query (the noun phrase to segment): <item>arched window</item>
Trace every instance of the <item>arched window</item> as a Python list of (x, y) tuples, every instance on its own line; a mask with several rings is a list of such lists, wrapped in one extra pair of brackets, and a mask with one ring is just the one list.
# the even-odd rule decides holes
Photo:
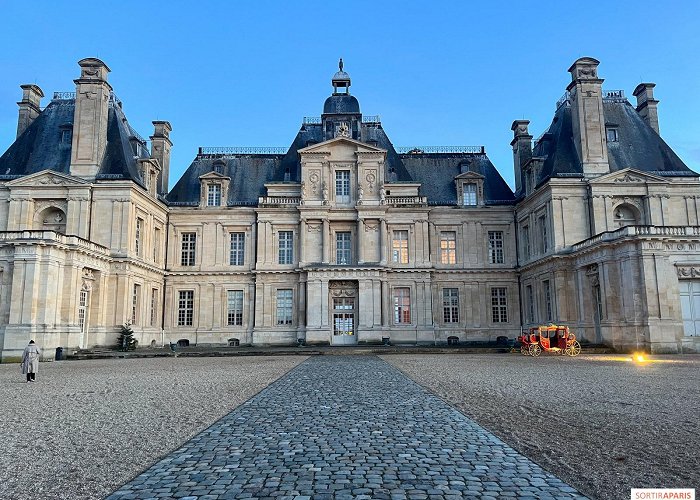
[(633, 206), (629, 204), (621, 204), (615, 208), (613, 214), (615, 227), (622, 227), (632, 225), (638, 225), (640, 222), (640, 215), (638, 210)]

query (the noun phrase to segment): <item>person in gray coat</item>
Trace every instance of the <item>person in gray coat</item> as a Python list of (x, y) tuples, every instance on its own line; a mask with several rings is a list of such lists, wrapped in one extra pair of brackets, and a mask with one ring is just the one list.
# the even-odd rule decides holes
[(22, 371), (27, 377), (27, 382), (32, 382), (36, 381), (36, 374), (38, 370), (41, 351), (32, 339), (29, 344), (24, 350), (21, 365)]

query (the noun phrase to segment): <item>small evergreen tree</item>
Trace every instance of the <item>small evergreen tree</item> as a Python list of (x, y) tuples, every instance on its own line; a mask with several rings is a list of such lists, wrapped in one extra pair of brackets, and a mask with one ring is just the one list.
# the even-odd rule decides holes
[(121, 326), (120, 334), (117, 341), (117, 349), (122, 351), (135, 350), (137, 341), (134, 337), (134, 332), (131, 326), (130, 322), (127, 321), (124, 325)]

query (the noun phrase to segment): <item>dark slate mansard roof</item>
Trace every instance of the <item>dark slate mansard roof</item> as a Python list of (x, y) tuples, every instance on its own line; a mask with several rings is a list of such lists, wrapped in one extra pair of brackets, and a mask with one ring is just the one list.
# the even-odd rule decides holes
[[(658, 134), (643, 120), (632, 105), (624, 98), (603, 99), (603, 108), (606, 127), (616, 127), (618, 132), (618, 142), (607, 142), (610, 172), (631, 168), (659, 176), (698, 177), (697, 173), (689, 169)], [(574, 143), (571, 106), (565, 100), (558, 108), (551, 124), (538, 140), (533, 150), (533, 156), (545, 159), (536, 184), (539, 187), (552, 177), (583, 177), (583, 170)]]
[[(216, 162), (224, 162), (222, 173), (230, 178), (227, 206), (256, 205), (259, 197), (265, 195), (264, 183), (301, 181), (301, 168), (298, 150), (324, 140), (322, 125), (304, 123), (286, 154), (199, 154), (185, 172), (167, 196), (168, 204), (178, 206), (198, 206), (200, 198), (200, 176), (213, 171)], [(370, 122), (361, 124), (359, 140), (387, 150), (385, 177), (388, 182), (422, 182), (421, 195), (426, 196), (431, 205), (457, 205), (457, 196), (454, 178), (466, 169), (484, 175), (484, 192), (486, 204), (514, 204), (514, 197), (512, 191), (484, 153), (436, 153), (398, 154), (379, 122)], [(336, 114), (359, 113), (359, 104), (354, 96), (344, 95), (333, 95), (324, 102), (324, 114)]]
[[(75, 99), (54, 99), (50, 103), (0, 158), (0, 180), (10, 180), (49, 169), (48, 170), (70, 175), (71, 143), (61, 143), (62, 130), (72, 128), (75, 108)], [(112, 96), (109, 106), (106, 149), (96, 179), (122, 179), (131, 180), (144, 187), (146, 187), (138, 168), (137, 159), (150, 157), (144, 142), (129, 125), (118, 100)], [(134, 142), (139, 144), (135, 155), (130, 139), (137, 138)]]

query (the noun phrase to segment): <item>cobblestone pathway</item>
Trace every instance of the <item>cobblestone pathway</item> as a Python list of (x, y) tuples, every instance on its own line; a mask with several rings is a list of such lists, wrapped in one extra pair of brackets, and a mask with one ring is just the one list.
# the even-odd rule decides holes
[(191, 499), (262, 498), (328, 499), (333, 498), (498, 498), (503, 497), (558, 498), (583, 498), (575, 490), (518, 453), (487, 431), (377, 357), (369, 356), (315, 356), (305, 362), (111, 495), (108, 499), (183, 498)]

